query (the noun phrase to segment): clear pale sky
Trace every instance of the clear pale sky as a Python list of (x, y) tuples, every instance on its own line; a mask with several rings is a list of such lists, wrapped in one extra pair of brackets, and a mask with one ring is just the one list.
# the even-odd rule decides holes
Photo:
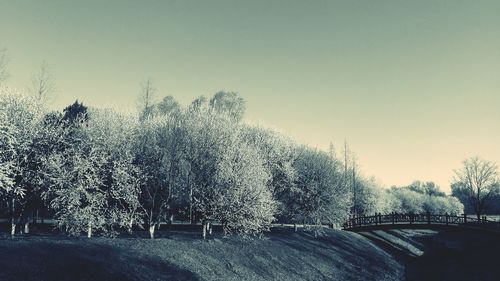
[(61, 108), (78, 98), (86, 104), (134, 107), (141, 80), (152, 76), (161, 96), (172, 95), (185, 105), (201, 94), (209, 96), (219, 90), (237, 91), (247, 100), (247, 120), (274, 126), (308, 145), (327, 149), (331, 140), (339, 151), (345, 138), (355, 153), (364, 174), (377, 176), (386, 186), (407, 184), (416, 179), (434, 181), (447, 191), (455, 168), (467, 157), (477, 155), (500, 163), (500, 1), (290, 1), (4, 1), (0, 1), (0, 47), (8, 48), (10, 77), (6, 84), (20, 88), (27, 86), (42, 61), (46, 60), (56, 80), (58, 91), (53, 107)]

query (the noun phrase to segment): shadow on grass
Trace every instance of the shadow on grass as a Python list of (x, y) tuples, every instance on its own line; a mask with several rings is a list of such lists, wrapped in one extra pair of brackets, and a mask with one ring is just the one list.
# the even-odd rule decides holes
[(54, 238), (50, 240), (45, 239), (41, 241), (35, 238), (14, 240), (0, 240), (0, 280), (6, 281), (13, 280), (46, 280), (57, 281), (70, 280), (74, 281), (85, 280), (115, 280), (119, 281), (138, 280), (199, 280), (198, 276), (189, 271), (160, 260), (145, 256), (139, 256), (129, 251), (80, 239)]

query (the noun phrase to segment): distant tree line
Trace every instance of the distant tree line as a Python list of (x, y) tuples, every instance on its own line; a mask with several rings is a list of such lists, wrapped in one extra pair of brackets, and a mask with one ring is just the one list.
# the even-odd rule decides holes
[(454, 196), (448, 196), (439, 190), (439, 187), (432, 182), (425, 183), (416, 181), (408, 186), (404, 186), (398, 187), (394, 186), (389, 189), (384, 189), (373, 179), (360, 179), (357, 186), (357, 195), (353, 203), (357, 211), (355, 215), (370, 215), (376, 213), (421, 213), (444, 214), (446, 213), (455, 215), (462, 214), (464, 210), (463, 204)]

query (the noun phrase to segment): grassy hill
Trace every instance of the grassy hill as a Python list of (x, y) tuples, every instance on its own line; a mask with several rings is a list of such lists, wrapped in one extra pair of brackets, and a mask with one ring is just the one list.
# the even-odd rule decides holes
[(318, 238), (311, 232), (300, 230), (296, 233), (288, 229), (276, 229), (261, 239), (243, 239), (236, 237), (222, 237), (219, 233), (204, 242), (197, 231), (159, 231), (159, 239), (149, 240), (146, 233), (137, 233), (141, 237), (119, 238), (73, 238), (51, 234), (27, 236), (10, 239), (5, 236), (0, 239), (0, 280), (93, 280), (236, 280), (240, 281), (249, 280), (498, 280), (500, 269), (498, 262), (500, 255), (500, 235), (477, 230), (452, 228), (433, 230), (406, 229), (396, 230), (375, 230), (358, 234), (344, 231), (326, 230)]
[(403, 267), (389, 254), (363, 236), (349, 232), (326, 230), (324, 234), (316, 238), (312, 233), (304, 231), (294, 233), (288, 230), (275, 230), (263, 239), (243, 239), (236, 237), (225, 238), (218, 235), (206, 241), (201, 240), (198, 233), (186, 232), (164, 232), (160, 238), (153, 240), (142, 238), (98, 238), (88, 239), (46, 235), (42, 236), (20, 237), (13, 240), (6, 238), (0, 239), (0, 280), (94, 280), (239, 280), (400, 280), (404, 274)]

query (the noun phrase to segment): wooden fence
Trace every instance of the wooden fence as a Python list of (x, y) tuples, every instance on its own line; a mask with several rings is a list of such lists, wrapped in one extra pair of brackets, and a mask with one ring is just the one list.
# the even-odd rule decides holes
[(485, 228), (500, 231), (500, 221), (489, 220), (485, 215), (479, 219), (475, 216), (468, 216), (465, 214), (461, 215), (437, 214), (423, 213), (425, 214), (415, 214), (411, 213), (405, 214), (394, 213), (388, 214), (383, 214), (379, 213), (371, 216), (357, 216), (350, 218), (347, 222), (343, 224), (343, 229), (348, 230), (359, 230), (368, 227), (387, 225), (394, 225), (394, 229), (400, 227), (403, 225), (413, 225), (424, 224), (464, 226)]

